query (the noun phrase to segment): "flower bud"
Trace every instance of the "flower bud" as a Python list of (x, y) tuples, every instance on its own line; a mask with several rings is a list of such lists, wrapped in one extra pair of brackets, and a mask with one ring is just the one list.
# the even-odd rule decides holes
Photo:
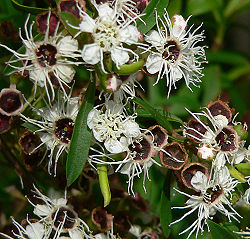
[(216, 153), (214, 149), (210, 145), (204, 144), (203, 144), (199, 146), (197, 154), (199, 158), (206, 160), (211, 160), (215, 157)]
[(0, 113), (8, 116), (17, 115), (18, 115), (21, 110), (22, 110), (23, 104), (22, 99), (22, 95), (20, 91), (16, 89), (16, 87), (15, 85), (11, 85), (10, 88), (6, 88), (1, 90), (0, 95)]
[(160, 153), (159, 157), (160, 155), (161, 162), (164, 167), (175, 170), (179, 170), (186, 164), (188, 157), (188, 155), (184, 147), (178, 143), (177, 142), (173, 142), (168, 144), (164, 147), (161, 149)]
[(193, 176), (199, 171), (203, 173), (208, 179), (209, 177), (208, 169), (202, 164), (198, 163), (189, 163), (182, 169), (181, 173), (181, 177), (182, 181), (186, 187), (190, 188), (196, 191), (200, 191), (198, 190), (192, 186), (191, 181)]

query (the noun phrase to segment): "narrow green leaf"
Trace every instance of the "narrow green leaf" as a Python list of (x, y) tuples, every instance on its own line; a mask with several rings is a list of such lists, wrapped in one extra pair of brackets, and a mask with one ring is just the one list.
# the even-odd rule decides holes
[(144, 100), (141, 99), (137, 97), (132, 100), (137, 104), (141, 106), (149, 112), (151, 112), (150, 113), (154, 119), (170, 133), (171, 133), (173, 129), (171, 124), (168, 121), (166, 117), (165, 117), (151, 106), (151, 105)]
[(168, 170), (165, 180), (163, 188), (161, 195), (160, 206), (160, 222), (165, 236), (167, 237), (169, 236), (171, 232), (171, 228), (169, 226), (172, 220), (171, 206), (170, 199), (170, 186), (171, 172), (172, 171)]
[(20, 3), (24, 1), (16, 0), (11, 0), (11, 1), (13, 5), (16, 9), (21, 11), (26, 12), (33, 14), (38, 14), (45, 11), (46, 11), (50, 10), (46, 8), (41, 8), (28, 6), (22, 5), (24, 4)]
[(146, 15), (141, 17), (142, 19), (146, 24), (144, 24), (139, 18), (137, 21), (137, 26), (140, 31), (144, 34), (146, 33), (153, 28), (156, 23), (155, 16), (155, 10), (157, 10), (158, 16), (162, 16), (164, 12), (164, 9), (167, 8), (169, 0), (151, 0), (148, 6), (144, 9), (143, 13), (147, 14)]
[(208, 220), (208, 225), (210, 229), (210, 233), (212, 238), (215, 239), (221, 238), (223, 234), (223, 238), (232, 239), (233, 239), (237, 238), (235, 234), (226, 229), (222, 226), (210, 220)]
[(242, 173), (246, 176), (250, 176), (250, 164), (248, 163), (238, 163), (240, 164), (236, 164), (235, 167)]
[(84, 166), (88, 158), (89, 149), (90, 145), (91, 137), (91, 132), (88, 128), (87, 123), (87, 118), (88, 114), (93, 107), (94, 103), (95, 90), (96, 84), (94, 79), (89, 85), (87, 90), (84, 96), (79, 112), (77, 116), (71, 141), (70, 148), (67, 159), (66, 165), (66, 169), (67, 185), (70, 186), (78, 177), (81, 173)]
[(121, 75), (125, 75), (132, 74), (136, 72), (141, 69), (144, 65), (145, 64), (145, 60), (143, 59), (138, 60), (140, 61), (130, 64), (125, 64), (120, 66), (118, 70), (115, 66), (114, 68), (114, 72)]
[(104, 207), (105, 207), (110, 204), (111, 198), (111, 193), (109, 184), (108, 175), (107, 165), (100, 165), (97, 167), (97, 171), (99, 179), (99, 183), (100, 187), (104, 200)]
[(247, 181), (242, 173), (240, 172), (231, 165), (227, 165), (227, 169), (228, 168), (231, 175), (232, 176), (237, 179), (241, 182), (245, 183)]

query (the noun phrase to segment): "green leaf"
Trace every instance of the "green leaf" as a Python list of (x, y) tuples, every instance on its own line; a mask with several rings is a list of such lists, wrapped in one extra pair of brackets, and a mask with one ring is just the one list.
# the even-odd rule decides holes
[[(18, 0), (11, 0), (11, 1), (13, 5), (16, 9), (21, 11), (26, 12), (33, 14), (38, 14), (45, 11), (47, 11), (50, 9), (44, 8), (40, 8), (36, 7), (26, 6), (21, 3), (24, 1)], [(53, 8), (52, 10), (54, 10)]]
[(94, 104), (95, 90), (96, 84), (94, 79), (89, 85), (87, 90), (85, 94), (78, 114), (75, 123), (72, 137), (69, 151), (66, 164), (66, 169), (67, 185), (70, 186), (78, 177), (81, 173), (84, 166), (88, 158), (90, 143), (92, 134), (87, 125), (87, 117)]
[(187, 5), (186, 14), (188, 15), (192, 15), (194, 16), (203, 14), (216, 9), (220, 7), (221, 5), (221, 0), (188, 0)]
[(137, 104), (141, 106), (149, 112), (151, 112), (150, 113), (154, 119), (170, 133), (171, 133), (173, 129), (171, 124), (168, 121), (166, 117), (165, 117), (151, 106), (151, 105), (144, 100), (141, 99), (137, 97), (132, 100)]
[(248, 163), (238, 163), (240, 164), (236, 164), (235, 167), (242, 173), (246, 176), (250, 176), (250, 164)]
[(171, 228), (169, 226), (172, 220), (172, 214), (171, 209), (170, 194), (171, 172), (172, 171), (168, 170), (165, 180), (162, 193), (161, 192), (160, 210), (160, 222), (165, 236), (167, 237), (169, 236), (171, 232)]
[(105, 207), (110, 204), (111, 198), (111, 193), (109, 184), (108, 175), (107, 165), (100, 165), (97, 167), (97, 171), (99, 179), (99, 183), (100, 187), (104, 200), (104, 207)]
[(164, 9), (167, 8), (169, 0), (151, 0), (148, 6), (144, 9), (143, 13), (147, 14), (146, 15), (141, 17), (141, 19), (147, 24), (144, 24), (139, 18), (137, 21), (137, 26), (140, 31), (144, 34), (146, 33), (153, 28), (156, 23), (155, 18), (155, 9), (157, 10), (158, 16), (162, 16), (164, 12)]
[(218, 224), (213, 222), (213, 221), (208, 220), (208, 225), (210, 229), (210, 233), (213, 239), (216, 239), (221, 238), (222, 234), (223, 236), (223, 238), (232, 239), (233, 239), (237, 238), (235, 234), (232, 232), (226, 229), (222, 226)]
[(227, 165), (227, 169), (228, 168), (231, 175), (232, 176), (237, 179), (241, 182), (245, 183), (247, 181), (242, 173), (241, 173), (231, 165)]

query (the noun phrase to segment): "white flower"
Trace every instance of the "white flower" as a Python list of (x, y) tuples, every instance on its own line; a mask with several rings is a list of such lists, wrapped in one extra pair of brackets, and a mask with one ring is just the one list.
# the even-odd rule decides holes
[(51, 167), (53, 162), (54, 152), (56, 150), (54, 165), (54, 175), (56, 175), (56, 167), (60, 156), (64, 151), (68, 151), (73, 131), (75, 120), (79, 110), (78, 97), (74, 97), (72, 98), (68, 97), (66, 98), (59, 94), (58, 99), (53, 105), (49, 105), (45, 108), (40, 109), (32, 107), (38, 116), (41, 117), (41, 120), (30, 119), (23, 115), (20, 116), (26, 121), (38, 127), (39, 129), (35, 131), (38, 132), (42, 142), (40, 145), (33, 150), (34, 151), (36, 150), (44, 144), (46, 145), (48, 151), (50, 151), (48, 168), (49, 174), (51, 171)]
[(124, 112), (124, 107), (122, 104), (111, 101), (106, 101), (105, 105), (105, 109), (97, 110), (96, 108), (90, 111), (87, 120), (87, 124), (90, 129), (92, 129), (93, 134), (95, 139), (100, 142), (104, 142), (105, 148), (111, 153), (120, 153), (125, 151), (129, 142), (130, 142), (132, 137), (137, 137), (140, 133), (140, 129), (138, 125), (134, 120), (133, 116), (127, 116)]
[[(196, 122), (196, 126), (187, 126), (185, 131), (185, 135), (197, 141), (201, 145), (205, 144), (210, 147), (210, 153), (212, 157), (213, 150), (217, 153), (214, 160), (213, 159), (213, 164), (219, 169), (225, 165), (226, 161), (233, 163), (232, 158), (239, 148), (240, 147), (237, 133), (229, 123), (226, 117), (222, 115), (213, 116), (208, 108), (205, 108), (207, 112), (203, 111), (200, 113), (193, 113), (186, 109), (194, 118)], [(205, 123), (200, 117), (205, 117), (208, 121), (209, 124)]]
[[(168, 16), (167, 11), (163, 16), (164, 20), (158, 17), (156, 10), (156, 15), (157, 31), (152, 30), (146, 35), (145, 40), (147, 42), (151, 45), (149, 55), (146, 62), (146, 69), (151, 75), (158, 74), (156, 84), (165, 76), (167, 80), (168, 94), (168, 98), (172, 87), (176, 88), (176, 82), (182, 78), (184, 78), (187, 87), (191, 90), (189, 85), (192, 84), (196, 86), (196, 82), (201, 82), (200, 77), (203, 76), (201, 64), (205, 62), (205, 54), (204, 47), (196, 46), (199, 42), (204, 40), (203, 32), (197, 34), (197, 32), (201, 26), (199, 27), (191, 33), (192, 25), (189, 30), (186, 30), (188, 19), (185, 21), (181, 15), (173, 15), (173, 24)], [(158, 25), (163, 24), (163, 29)]]
[(237, 217), (241, 217), (234, 209), (229, 201), (228, 197), (232, 198), (232, 193), (238, 182), (232, 179), (228, 170), (227, 167), (223, 167), (220, 171), (216, 171), (212, 172), (209, 179), (200, 171), (196, 172), (191, 181), (192, 186), (198, 190), (200, 190), (200, 196), (192, 195), (187, 194), (176, 189), (175, 190), (180, 193), (190, 198), (188, 200), (185, 207), (173, 207), (180, 209), (190, 209), (190, 211), (186, 213), (179, 219), (171, 223), (170, 225), (174, 224), (180, 221), (192, 213), (196, 211), (198, 212), (197, 218), (190, 226), (180, 233), (181, 234), (190, 231), (187, 238), (189, 238), (196, 230), (196, 239), (198, 236), (200, 230), (202, 235), (204, 229), (204, 225), (207, 225), (208, 229), (209, 229), (207, 222), (208, 219), (213, 219), (213, 215), (218, 211), (227, 217), (230, 223), (232, 218), (238, 221)]
[(142, 173), (144, 174), (143, 179), (143, 188), (146, 193), (145, 182), (146, 178), (150, 179), (149, 178), (149, 171), (150, 167), (154, 164), (161, 166), (161, 165), (156, 162), (152, 157), (153, 157), (154, 148), (153, 143), (149, 137), (142, 135), (140, 137), (134, 138), (133, 139), (132, 143), (127, 146), (127, 154), (124, 160), (120, 162), (115, 162), (120, 164), (116, 170), (116, 172), (118, 171), (123, 174), (127, 174), (128, 176), (128, 191), (129, 195), (131, 193), (135, 196), (133, 189), (134, 179), (135, 176), (140, 177), (141, 172)]
[(129, 53), (133, 54), (135, 58), (138, 58), (137, 54), (130, 49), (125, 47), (123, 44), (131, 45), (132, 44), (137, 44), (139, 39), (140, 34), (136, 27), (130, 24), (132, 20), (128, 20), (124, 22), (118, 22), (120, 16), (117, 11), (117, 8), (112, 8), (106, 3), (99, 5), (94, 4), (98, 12), (98, 18), (93, 19), (86, 13), (79, 8), (81, 14), (82, 20), (79, 26), (74, 28), (79, 29), (79, 33), (84, 32), (91, 33), (93, 38), (93, 43), (89, 44), (85, 44), (82, 50), (82, 57), (84, 61), (88, 64), (94, 65), (100, 62), (102, 71), (106, 73), (103, 62), (104, 54), (109, 52), (112, 60), (116, 65), (118, 69), (120, 65), (126, 64), (130, 60)]
[[(19, 34), (25, 48), (25, 53), (21, 54), (11, 49), (4, 45), (0, 45), (5, 48), (12, 52), (17, 59), (11, 60), (6, 63), (14, 68), (14, 72), (19, 72), (23, 73), (28, 70), (30, 79), (34, 84), (36, 93), (37, 86), (44, 87), (49, 100), (50, 100), (50, 95), (52, 92), (52, 101), (55, 95), (53, 86), (51, 78), (55, 79), (60, 87), (61, 90), (66, 94), (64, 87), (68, 85), (72, 80), (75, 74), (75, 69), (74, 71), (73, 65), (77, 65), (81, 64), (75, 60), (82, 55), (78, 49), (78, 42), (70, 36), (64, 36), (62, 32), (58, 33), (57, 31), (59, 26), (59, 22), (53, 36), (49, 36), (49, 28), (48, 26), (43, 40), (35, 41), (32, 33), (32, 29), (34, 22), (30, 25), (30, 30), (27, 26), (30, 17), (29, 15), (26, 21), (25, 26), (26, 40), (21, 35), (21, 29)], [(17, 62), (22, 63), (22, 66), (14, 64)], [(48, 21), (49, 23), (50, 13), (49, 11), (47, 23)]]
[(34, 204), (30, 201), (29, 201), (34, 207), (33, 213), (39, 217), (41, 222), (45, 223), (49, 227), (55, 231), (54, 239), (60, 238), (61, 233), (68, 233), (69, 238), (74, 239), (78, 239), (87, 237), (85, 230), (89, 231), (87, 224), (83, 220), (79, 218), (76, 212), (67, 205), (67, 198), (56, 198), (52, 199), (44, 195), (35, 187), (34, 193), (36, 194), (35, 197), (43, 201), (45, 204)]
[[(39, 222), (31, 223), (27, 218), (27, 226), (25, 227), (22, 226), (13, 219), (15, 218), (11, 218), (13, 222), (14, 226), (15, 225), (18, 232), (18, 234), (17, 235), (14, 231), (12, 232), (15, 237), (15, 238), (22, 239), (27, 239), (25, 238), (32, 239), (48, 239), (50, 235), (50, 231), (48, 229), (45, 224)], [(4, 238), (13, 239), (13, 238), (5, 234), (1, 233), (0, 233), (0, 235), (6, 237)]]

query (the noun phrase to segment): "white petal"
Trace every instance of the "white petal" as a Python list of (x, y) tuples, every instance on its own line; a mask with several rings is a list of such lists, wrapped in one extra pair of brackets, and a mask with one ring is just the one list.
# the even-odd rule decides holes
[(246, 151), (245, 149), (239, 149), (236, 154), (235, 154), (233, 163), (235, 164), (239, 164), (240, 163), (244, 160)]
[(36, 68), (35, 70), (31, 70), (29, 73), (29, 76), (31, 80), (35, 83), (37, 83), (38, 86), (43, 87), (44, 87), (45, 83), (46, 85), (47, 80), (45, 72), (40, 68)]
[(87, 119), (87, 124), (90, 129), (92, 129), (94, 126), (94, 120), (99, 114), (100, 116), (100, 112), (98, 110), (94, 109), (92, 109), (89, 113)]
[(94, 65), (100, 62), (101, 58), (100, 47), (94, 43), (92, 44), (88, 44), (84, 45), (82, 52), (82, 57), (85, 62), (89, 64)]
[(109, 239), (107, 237), (104, 233), (100, 233), (98, 234), (97, 234), (93, 237), (96, 239)]
[(193, 176), (191, 180), (191, 184), (195, 189), (200, 190), (200, 191), (205, 190), (207, 183), (208, 179), (207, 176), (200, 171), (197, 171), (194, 176)]
[(124, 135), (128, 137), (137, 137), (141, 134), (139, 126), (136, 122), (131, 120), (127, 120), (124, 124), (125, 132), (124, 130)]
[(226, 117), (223, 115), (216, 115), (218, 116), (214, 116), (215, 121), (214, 122), (219, 129), (221, 129), (228, 125), (229, 122), (228, 121), (227, 117)]
[(121, 137), (120, 142), (119, 140), (111, 139), (111, 138), (105, 141), (104, 144), (105, 148), (111, 153), (120, 153), (125, 151), (127, 147), (127, 142), (125, 137)]
[(176, 15), (178, 14), (174, 15), (172, 19), (173, 21), (173, 35), (178, 38), (179, 37), (185, 33), (185, 30), (187, 23), (181, 15)]
[(71, 36), (68, 36), (64, 37), (59, 41), (57, 45), (59, 53), (61, 54), (70, 56), (71, 53), (77, 51), (78, 49), (78, 42), (75, 38), (74, 40)]
[(108, 4), (100, 4), (97, 9), (99, 16), (100, 17), (102, 21), (112, 20), (112, 19), (115, 14), (114, 10), (110, 7), (109, 8)]
[(130, 233), (135, 236), (138, 237), (140, 237), (141, 231), (141, 227), (138, 225), (131, 225), (130, 230), (129, 228), (129, 233)]
[(100, 142), (104, 142), (103, 141), (105, 137), (104, 135), (101, 135), (99, 131), (97, 131), (94, 127), (92, 130), (94, 138), (98, 141)]
[(132, 44), (137, 43), (139, 38), (140, 34), (138, 30), (135, 26), (131, 25), (130, 25), (125, 28), (121, 29), (120, 33), (121, 39), (121, 41), (126, 43), (128, 44)]
[(161, 69), (161, 65), (163, 60), (162, 57), (154, 54), (150, 54), (147, 59), (146, 63), (145, 67), (146, 65), (147, 70), (150, 74), (154, 74), (160, 71)]
[(45, 227), (42, 223), (36, 222), (37, 223), (32, 223), (26, 227), (26, 232), (29, 239), (42, 239), (45, 233)]
[(113, 61), (116, 65), (118, 68), (121, 64), (122, 65), (128, 62), (129, 60), (129, 55), (127, 51), (123, 50), (121, 50), (116, 48), (112, 50), (111, 51), (111, 57)]
[(153, 30), (151, 30), (145, 37), (145, 41), (149, 42), (150, 43), (154, 46), (161, 46), (162, 44), (162, 40), (159, 33), (157, 31)]
[(85, 13), (84, 12), (84, 16), (82, 16), (82, 20), (79, 26), (81, 31), (84, 32), (86, 32), (93, 33), (95, 26), (95, 22), (90, 16)]
[(55, 72), (59, 79), (67, 83), (70, 83), (72, 80), (75, 74), (75, 70), (72, 66), (68, 65), (61, 64), (57, 64), (55, 68), (54, 69)]
[(126, 163), (119, 171), (119, 172), (123, 174), (130, 175), (131, 169), (130, 165), (134, 162), (130, 161)]
[(35, 215), (40, 216), (47, 216), (51, 214), (51, 210), (48, 206), (44, 205), (37, 204), (34, 209), (33, 212)]
[(52, 201), (55, 205), (60, 206), (65, 206), (67, 204), (67, 200), (64, 198), (59, 198), (57, 199), (53, 199)]
[(123, 104), (115, 102), (111, 100), (105, 102), (106, 109), (108, 112), (109, 110), (111, 114), (120, 114), (122, 113), (124, 108)]
[(69, 230), (69, 234), (71, 239), (82, 239), (83, 237), (83, 232), (78, 229), (74, 229), (76, 230)]

